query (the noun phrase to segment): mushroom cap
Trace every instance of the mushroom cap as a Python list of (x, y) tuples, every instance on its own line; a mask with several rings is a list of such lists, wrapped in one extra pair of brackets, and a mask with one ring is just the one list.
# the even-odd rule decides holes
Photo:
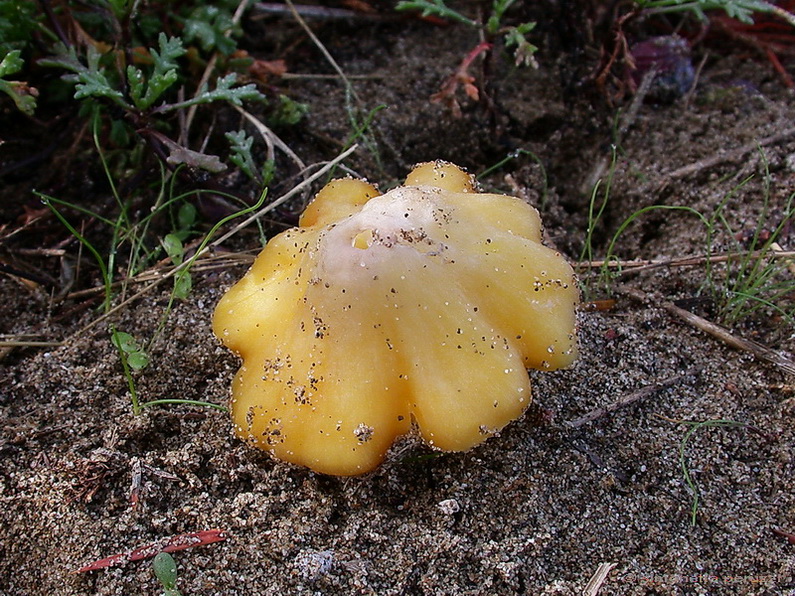
[(354, 475), (372, 470), (382, 461), (395, 438), (410, 431), (413, 420), (427, 444), (443, 450), (468, 450), (519, 417), (530, 402), (530, 384), (525, 368), (552, 369), (569, 365), (576, 357), (575, 314), (578, 294), (572, 269), (559, 253), (541, 245), (541, 222), (536, 210), (517, 198), (476, 192), (472, 178), (456, 166), (441, 161), (415, 167), (405, 185), (382, 194), (366, 182), (349, 179), (332, 181), (311, 201), (298, 226), (271, 239), (247, 274), (220, 301), (213, 320), (215, 334), (244, 360), (232, 386), (232, 415), (237, 435), (280, 458), (327, 474)]

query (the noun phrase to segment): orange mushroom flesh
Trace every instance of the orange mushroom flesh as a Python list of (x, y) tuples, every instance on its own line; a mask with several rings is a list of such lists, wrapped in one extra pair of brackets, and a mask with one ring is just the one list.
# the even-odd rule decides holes
[(469, 450), (521, 415), (530, 402), (530, 385), (526, 368), (555, 369), (569, 365), (576, 358), (575, 313), (578, 295), (572, 269), (560, 254), (541, 244), (541, 222), (536, 210), (517, 198), (476, 192), (472, 178), (451, 163), (433, 162), (416, 166), (403, 186), (382, 194), (366, 182), (349, 179), (332, 181), (309, 204), (298, 226), (271, 239), (247, 274), (221, 299), (212, 325), (217, 336), (244, 360), (232, 386), (232, 413), (236, 435), (282, 459), (333, 475), (358, 475), (372, 470), (380, 464), (395, 438), (410, 431), (413, 422), (429, 446), (450, 451)]

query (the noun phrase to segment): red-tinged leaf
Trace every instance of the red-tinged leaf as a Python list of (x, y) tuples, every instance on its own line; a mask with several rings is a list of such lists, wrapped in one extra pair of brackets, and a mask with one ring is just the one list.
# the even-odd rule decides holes
[(225, 540), (228, 537), (226, 531), (218, 529), (211, 529), (213, 530), (202, 531), (194, 533), (180, 535), (169, 540), (169, 545), (162, 549), (166, 552), (173, 552), (197, 546), (207, 545)]
[(255, 78), (261, 81), (266, 81), (269, 76), (283, 76), (287, 71), (287, 66), (284, 60), (278, 60), (268, 61), (255, 59), (249, 67), (249, 73)]
[(795, 533), (791, 532), (787, 532), (776, 528), (772, 528), (772, 531), (777, 535), (787, 539), (789, 543), (795, 545)]
[(218, 542), (226, 539), (226, 532), (218, 529), (203, 531), (183, 534), (167, 538), (143, 547), (136, 549), (130, 553), (130, 560), (134, 561), (155, 556), (159, 552), (173, 552), (189, 548)]
[(80, 573), (98, 570), (111, 567), (120, 566), (132, 561), (137, 561), (152, 557), (161, 552), (172, 552), (222, 541), (227, 538), (227, 534), (224, 530), (214, 529), (211, 530), (182, 534), (165, 538), (130, 551), (98, 560), (73, 572)]
[(129, 555), (126, 553), (122, 553), (98, 560), (92, 563), (74, 571), (71, 573), (80, 573), (125, 565), (129, 560)]
[(464, 83), (464, 90), (467, 96), (471, 99), (475, 101), (479, 100), (479, 91), (477, 87), (473, 84), (469, 83)]

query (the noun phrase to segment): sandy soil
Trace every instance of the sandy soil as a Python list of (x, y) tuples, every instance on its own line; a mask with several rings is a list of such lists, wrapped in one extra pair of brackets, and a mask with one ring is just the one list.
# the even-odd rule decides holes
[[(133, 416), (117, 353), (108, 339), (108, 321), (78, 333), (99, 315), (76, 299), (54, 304), (43, 290), (1, 276), (0, 332), (63, 341), (63, 346), (7, 350), (0, 366), (0, 595), (161, 594), (148, 561), (82, 574), (71, 573), (82, 565), (175, 535), (220, 528), (227, 540), (175, 553), (183, 594), (580, 594), (601, 564), (611, 564), (601, 594), (795, 594), (795, 546), (773, 531), (795, 532), (795, 401), (791, 376), (698, 330), (661, 307), (672, 299), (706, 317), (714, 314), (705, 296), (706, 266), (702, 263), (626, 273), (614, 283), (616, 304), (579, 313), (581, 358), (569, 371), (531, 372), (536, 402), (523, 417), (470, 453), (435, 453), (411, 436), (399, 442), (379, 470), (361, 478), (331, 478), (274, 460), (233, 438), (227, 414), (204, 408), (168, 406)], [(591, 186), (608, 172), (617, 109), (599, 104), (570, 85), (575, 55), (564, 52), (554, 23), (540, 25), (538, 69), (515, 69), (502, 59), (491, 74), (498, 108), (496, 120), (466, 100), (460, 120), (428, 99), (478, 39), (463, 27), (438, 28), (422, 22), (341, 22), (312, 23), (314, 29), (350, 79), (367, 110), (383, 104), (372, 126), (377, 153), (361, 148), (346, 164), (384, 187), (396, 183), (413, 163), (442, 157), (479, 173), (519, 147), (533, 152), (544, 166), (527, 156), (515, 158), (481, 181), (485, 188), (523, 196), (542, 211), (549, 242), (574, 262), (580, 257), (586, 233)], [(644, 103), (621, 136), (608, 206), (596, 232), (596, 256), (604, 255), (606, 242), (629, 215), (648, 204), (685, 205), (709, 215), (742, 179), (755, 174), (727, 203), (726, 217), (740, 230), (753, 230), (763, 205), (762, 162), (753, 143), (762, 142), (771, 180), (770, 229), (780, 221), (785, 201), (795, 189), (795, 134), (785, 134), (793, 122), (792, 96), (769, 66), (743, 54), (711, 51), (692, 96), (667, 104)], [(152, 366), (134, 377), (142, 399), (186, 398), (225, 404), (237, 361), (212, 335), (209, 318), (219, 298), (247, 269), (242, 264), (196, 274), (195, 289), (171, 313), (151, 349)], [(283, 82), (291, 94), (311, 107), (305, 122), (282, 136), (307, 163), (334, 158), (351, 132), (339, 80), (295, 78)], [(654, 211), (630, 226), (616, 247), (622, 259), (669, 259), (704, 254), (704, 228), (691, 213)], [(249, 24), (252, 52), (276, 52), (288, 46), (292, 72), (330, 73), (332, 69), (294, 23), (273, 18)], [(144, 338), (153, 336), (169, 296), (160, 288), (118, 312), (111, 322)], [(771, 312), (735, 324), (734, 333), (787, 353), (793, 349), (793, 329)], [(571, 423), (650, 386), (646, 396), (588, 423)], [(236, 237), (229, 249), (256, 249), (259, 240), (253, 229)], [(590, 299), (608, 296), (583, 272)], [(140, 503), (130, 506), (131, 482), (140, 473)], [(3, 214), (11, 223), (23, 212), (19, 197)], [(696, 429), (681, 421), (734, 421)], [(691, 523), (695, 485), (699, 491), (695, 523)], [(632, 289), (646, 293), (647, 301), (630, 297)], [(683, 460), (693, 480), (690, 487), (683, 476)], [(792, 249), (790, 234), (783, 235), (782, 247)], [(695, 61), (709, 49), (699, 45)]]

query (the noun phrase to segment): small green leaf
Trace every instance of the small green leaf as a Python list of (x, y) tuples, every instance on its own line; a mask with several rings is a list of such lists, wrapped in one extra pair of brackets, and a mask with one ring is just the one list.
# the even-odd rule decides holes
[(157, 74), (153, 75), (149, 82), (146, 95), (141, 100), (141, 107), (144, 109), (151, 107), (162, 95), (170, 87), (179, 79), (176, 70), (170, 70), (165, 73), (159, 75)]
[(8, 52), (0, 63), (0, 78), (4, 77), (11, 74), (14, 74), (22, 70), (25, 62), (20, 58), (21, 52), (20, 50), (14, 50), (9, 52)]
[(154, 68), (148, 80), (140, 69), (132, 65), (127, 66), (127, 78), (129, 85), (129, 94), (138, 109), (145, 110), (151, 107), (179, 78), (177, 72), (178, 64), (176, 60), (186, 53), (181, 40), (175, 37), (168, 38), (162, 31), (158, 39), (159, 51), (153, 48), (149, 50), (154, 64)]
[(183, 299), (187, 298), (192, 288), (192, 279), (188, 270), (184, 269), (177, 273), (174, 278), (174, 296), (179, 299)]
[(30, 116), (34, 113), (37, 105), (36, 100), (36, 95), (37, 91), (26, 84), (21, 82), (0, 80), (0, 90), (8, 95), (12, 99), (19, 110), (24, 113)]
[(203, 50), (207, 51), (211, 51), (215, 43), (215, 37), (213, 27), (205, 21), (194, 19), (187, 19), (183, 33), (186, 41), (190, 42), (196, 40), (198, 40)]
[(152, 565), (155, 575), (166, 591), (176, 591), (177, 570), (175, 561), (169, 553), (161, 552), (154, 557)]
[(60, 43), (55, 45), (57, 54), (37, 61), (40, 65), (52, 67), (59, 67), (74, 73), (63, 78), (76, 84), (75, 99), (94, 98), (105, 97), (127, 110), (133, 108), (126, 101), (123, 94), (112, 86), (105, 75), (104, 69), (100, 64), (101, 54), (90, 44), (87, 51), (87, 65), (82, 64), (77, 57), (75, 47), (67, 47)]
[(260, 101), (264, 101), (266, 97), (257, 90), (256, 85), (252, 83), (239, 87), (234, 87), (237, 81), (237, 76), (234, 72), (223, 77), (219, 77), (216, 82), (216, 88), (210, 92), (205, 84), (199, 90), (194, 98), (181, 102), (159, 106), (155, 111), (166, 112), (184, 108), (189, 106), (219, 101), (225, 101), (241, 107), (243, 100)]
[(148, 355), (140, 351), (130, 352), (127, 356), (127, 360), (128, 364), (132, 369), (137, 370), (141, 370), (147, 367), (149, 363)]
[(91, 45), (88, 46), (87, 57), (88, 67), (79, 69), (76, 88), (75, 99), (81, 99), (87, 97), (105, 97), (125, 104), (124, 98), (121, 92), (113, 87), (105, 76), (104, 68), (100, 66), (100, 62), (101, 54)]
[(193, 227), (197, 218), (197, 208), (191, 203), (184, 202), (180, 207), (177, 214), (177, 222), (180, 230), (188, 230)]
[(271, 118), (273, 125), (281, 125), (292, 126), (297, 124), (306, 114), (309, 110), (308, 105), (297, 102), (285, 95), (279, 95), (279, 104)]
[[(227, 56), (233, 53), (237, 45), (231, 37), (239, 35), (242, 31), (235, 23), (231, 12), (208, 3), (200, 6), (194, 10), (185, 22), (183, 32), (183, 37), (188, 44), (197, 40), (203, 51), (209, 52), (216, 49)], [(231, 35), (226, 34), (231, 31)]]
[(487, 22), (486, 28), (489, 34), (495, 34), (499, 30), (500, 22), (496, 15), (491, 15)]
[(151, 48), (150, 53), (154, 62), (154, 69), (148, 82), (146, 93), (135, 101), (136, 105), (141, 109), (146, 109), (152, 106), (163, 94), (169, 88), (178, 80), (177, 68), (179, 64), (175, 61), (186, 53), (180, 38), (174, 37), (169, 38), (161, 32), (159, 38), (159, 51)]
[(35, 112), (36, 106), (36, 98), (38, 93), (36, 89), (28, 86), (26, 83), (17, 81), (8, 81), (2, 80), (3, 76), (14, 74), (22, 70), (24, 62), (20, 57), (21, 53), (20, 50), (12, 50), (6, 54), (0, 64), (0, 90), (8, 95), (14, 102), (19, 110), (30, 116)]
[(201, 101), (206, 102), (224, 100), (241, 107), (243, 100), (264, 98), (253, 83), (248, 84), (242, 87), (234, 87), (237, 81), (237, 73), (231, 73), (218, 79), (216, 85), (216, 89), (212, 91), (204, 91)]
[(112, 336), (114, 344), (122, 351), (126, 353), (132, 351), (139, 349), (133, 336), (125, 332), (114, 331)]
[(175, 70), (178, 66), (176, 60), (185, 54), (186, 50), (181, 39), (177, 37), (168, 38), (165, 34), (161, 32), (158, 39), (159, 47), (159, 52), (153, 49), (151, 51), (155, 66), (154, 73), (155, 76), (164, 75), (170, 71)]
[(162, 239), (161, 244), (174, 265), (179, 265), (183, 262), (184, 254), (184, 248), (181, 240), (174, 234), (172, 233), (167, 235)]
[(236, 132), (228, 132), (224, 135), (230, 142), (232, 152), (228, 158), (243, 171), (249, 178), (253, 179), (257, 178), (255, 173), (256, 167), (251, 152), (254, 139), (246, 135), (245, 131), (241, 130)]
[(130, 367), (135, 370), (140, 370), (146, 367), (149, 363), (148, 355), (141, 349), (133, 336), (129, 333), (118, 331), (114, 329), (111, 335), (112, 342), (122, 354), (122, 356)]
[(133, 65), (128, 65), (127, 70), (127, 77), (129, 88), (129, 92), (132, 99), (136, 106), (141, 107), (142, 99), (145, 92), (145, 78), (143, 72)]
[(534, 30), (536, 26), (536, 22), (527, 22), (514, 27), (519, 34), (524, 35)]

